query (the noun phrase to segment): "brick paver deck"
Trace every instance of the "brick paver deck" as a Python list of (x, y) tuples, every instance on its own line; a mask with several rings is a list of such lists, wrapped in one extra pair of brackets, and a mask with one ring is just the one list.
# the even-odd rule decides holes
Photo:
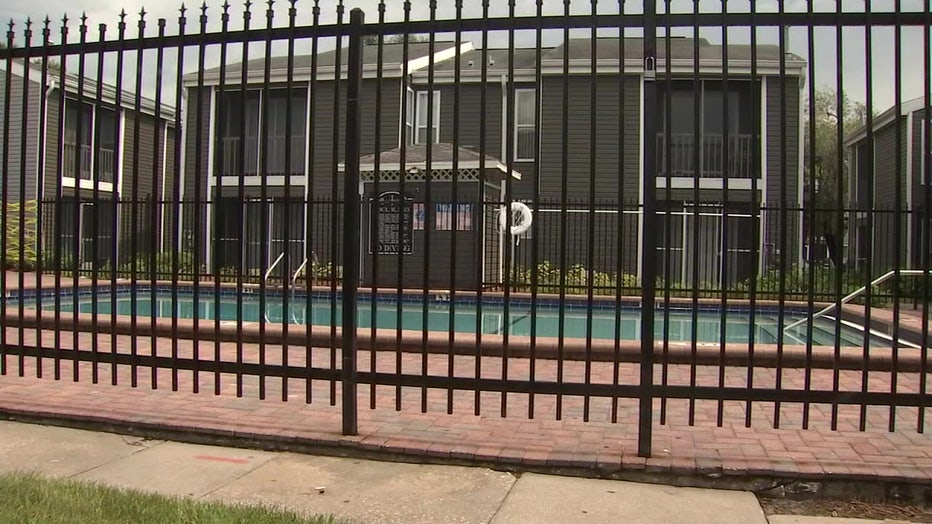
[[(722, 425), (717, 426), (718, 402), (696, 401), (694, 426), (688, 424), (688, 401), (671, 400), (666, 403), (664, 425), (660, 425), (661, 401), (656, 400), (652, 458), (637, 458), (637, 400), (618, 399), (616, 423), (611, 421), (613, 399), (591, 398), (588, 422), (583, 421), (583, 399), (576, 397), (562, 398), (562, 420), (556, 420), (556, 397), (536, 394), (533, 419), (528, 418), (529, 395), (507, 394), (507, 417), (501, 418), (502, 396), (498, 393), (480, 393), (480, 415), (474, 413), (474, 392), (452, 392), (452, 414), (448, 414), (448, 391), (428, 390), (425, 398), (426, 412), (421, 413), (422, 399), (420, 388), (402, 388), (400, 411), (396, 411), (396, 388), (359, 386), (359, 435), (350, 437), (341, 435), (339, 383), (333, 398), (329, 381), (311, 382), (312, 403), (305, 404), (305, 380), (289, 380), (283, 402), (281, 379), (265, 379), (266, 399), (258, 399), (259, 382), (256, 377), (242, 377), (243, 397), (236, 397), (236, 376), (221, 373), (217, 396), (214, 373), (199, 372), (199, 393), (193, 393), (193, 372), (178, 371), (178, 391), (171, 391), (172, 372), (163, 368), (155, 373), (158, 389), (151, 389), (152, 370), (137, 368), (137, 387), (131, 387), (131, 367), (117, 367), (118, 386), (111, 385), (110, 364), (97, 364), (97, 384), (92, 383), (94, 364), (69, 361), (65, 350), (59, 368), (61, 380), (54, 380), (55, 361), (42, 359), (42, 378), (37, 378), (37, 359), (26, 357), (21, 368), (17, 356), (6, 356), (7, 375), (0, 376), (0, 412), (55, 417), (127, 427), (159, 428), (315, 445), (333, 445), (372, 451), (540, 467), (594, 468), (604, 475), (637, 471), (793, 477), (833, 476), (840, 478), (903, 480), (932, 485), (932, 424), (926, 415), (924, 433), (917, 432), (918, 410), (906, 408), (894, 410), (895, 431), (888, 431), (889, 408), (868, 407), (867, 432), (857, 431), (859, 406), (839, 406), (837, 432), (830, 429), (831, 406), (811, 405), (808, 430), (801, 429), (802, 405), (781, 404), (781, 429), (773, 429), (773, 403), (752, 403), (751, 427), (745, 427), (745, 402), (724, 402)], [(472, 377), (475, 369), (475, 357), (454, 357), (454, 375)], [(445, 375), (450, 361), (443, 354), (426, 357), (429, 374)], [(593, 363), (591, 382), (612, 383), (611, 363)], [(501, 377), (501, 358), (482, 357), (482, 377)], [(833, 370), (812, 370), (812, 388), (831, 389)], [(508, 366), (510, 378), (527, 378), (530, 364), (526, 359), (511, 359)], [(668, 379), (671, 384), (689, 384), (689, 366), (669, 366)], [(783, 370), (783, 386), (789, 389), (803, 388), (803, 370)], [(538, 379), (554, 380), (557, 362), (540, 359), (535, 365)], [(870, 391), (890, 391), (890, 373), (877, 372), (870, 376)], [(403, 354), (401, 360), (404, 373), (418, 373), (422, 365), (421, 354)], [(898, 391), (916, 391), (919, 385), (917, 372), (898, 375)], [(394, 372), (397, 357), (392, 352), (377, 354), (376, 370)], [(698, 384), (718, 384), (718, 368), (698, 367)], [(747, 368), (725, 368), (727, 385), (745, 384)], [(565, 381), (583, 380), (582, 362), (568, 362), (564, 367)], [(860, 372), (841, 371), (843, 389), (860, 389)], [(622, 384), (637, 384), (637, 366), (621, 365), (619, 379)], [(755, 384), (774, 384), (774, 368), (755, 369)], [(329, 349), (315, 349), (311, 361), (318, 368), (329, 368)], [(266, 346), (266, 364), (280, 363), (281, 347)], [(304, 348), (290, 348), (289, 363), (303, 366)], [(259, 347), (244, 345), (244, 360), (258, 363)], [(171, 339), (156, 339), (157, 355), (170, 355)], [(220, 344), (223, 360), (235, 359), (236, 344)], [(148, 356), (151, 346), (149, 337), (137, 339), (137, 352)], [(214, 343), (201, 342), (199, 351), (204, 358), (213, 358)], [(179, 341), (180, 355), (191, 356), (192, 341)], [(98, 336), (99, 351), (110, 351), (110, 336)], [(370, 353), (359, 352), (360, 369), (369, 370)], [(129, 351), (129, 337), (118, 337), (118, 351)], [(78, 336), (81, 348), (91, 348), (90, 334)], [(71, 347), (72, 333), (62, 333), (62, 347)], [(8, 328), (7, 342), (17, 342), (16, 329)], [(53, 333), (42, 334), (51, 343)]]
[[(131, 366), (118, 366), (115, 386), (109, 364), (73, 363), (68, 349), (76, 342), (83, 351), (95, 347), (92, 334), (64, 332), (59, 338), (62, 359), (58, 363), (59, 380), (55, 380), (56, 362), (52, 359), (39, 360), (8, 355), (1, 359), (7, 374), (0, 376), (0, 413), (62, 419), (105, 427), (203, 435), (341, 453), (376, 452), (389, 456), (500, 464), (509, 467), (588, 470), (591, 474), (619, 477), (666, 473), (723, 480), (753, 477), (822, 478), (895, 481), (932, 486), (932, 423), (928, 406), (922, 418), (917, 408), (867, 407), (866, 431), (858, 431), (861, 406), (837, 406), (837, 431), (831, 428), (832, 405), (809, 405), (807, 430), (801, 428), (805, 407), (784, 402), (780, 407), (780, 429), (774, 429), (774, 403), (751, 403), (749, 428), (745, 402), (723, 402), (720, 415), (717, 401), (696, 401), (691, 425), (688, 400), (654, 401), (653, 457), (637, 457), (637, 399), (590, 398), (587, 421), (584, 398), (564, 396), (559, 402), (561, 418), (557, 419), (558, 400), (552, 395), (534, 395), (532, 419), (530, 395), (508, 393), (504, 418), (501, 393), (401, 388), (360, 385), (358, 436), (341, 435), (340, 383), (265, 378), (265, 399), (259, 399), (260, 380), (249, 376), (241, 377), (242, 397), (238, 396), (236, 375), (185, 371), (137, 369), (133, 388)], [(403, 373), (444, 376), (475, 377), (477, 356), (404, 353), (359, 351), (359, 370), (395, 373), (399, 362)], [(38, 335), (47, 347), (54, 344), (54, 332), (8, 327), (4, 333), (7, 344), (35, 344)], [(237, 360), (237, 344), (200, 341), (196, 350), (202, 359)], [(171, 356), (172, 339), (140, 337), (134, 343), (140, 355)], [(931, 373), (897, 373), (896, 392), (920, 392), (929, 382)], [(98, 334), (95, 344), (100, 352), (130, 352), (131, 337)], [(616, 379), (612, 362), (592, 362), (589, 382), (609, 385)], [(814, 390), (831, 390), (836, 371), (814, 368), (808, 377)], [(804, 389), (807, 377), (803, 369), (784, 369), (780, 378), (784, 389)], [(860, 370), (838, 370), (838, 384), (841, 391), (861, 391)], [(868, 375), (868, 391), (891, 392), (893, 375), (876, 370)], [(691, 381), (689, 365), (671, 365), (665, 370), (669, 384), (687, 385)], [(585, 362), (572, 361), (563, 363), (563, 380), (578, 383), (585, 381)], [(537, 380), (556, 380), (558, 362), (539, 358), (534, 369)], [(747, 387), (747, 367), (724, 367), (725, 385)], [(716, 366), (698, 366), (695, 378), (698, 385), (718, 385), (720, 369)], [(482, 356), (480, 377), (502, 377), (502, 358)], [(511, 358), (508, 363), (508, 378), (529, 378), (531, 364), (528, 359)], [(776, 368), (762, 367), (753, 370), (754, 386), (773, 387), (777, 379)], [(629, 385), (638, 383), (638, 364), (620, 363), (616, 381)], [(332, 370), (330, 349), (313, 349), (312, 367)], [(240, 349), (244, 362), (260, 363), (261, 347), (247, 343)], [(282, 362), (282, 346), (266, 345), (264, 362), (270, 366)], [(287, 355), (289, 365), (305, 366), (305, 348), (291, 346)], [(193, 340), (179, 340), (176, 349), (182, 358), (195, 353)], [(655, 382), (660, 383), (664, 369), (655, 367)], [(172, 379), (177, 378), (178, 391), (172, 391)]]

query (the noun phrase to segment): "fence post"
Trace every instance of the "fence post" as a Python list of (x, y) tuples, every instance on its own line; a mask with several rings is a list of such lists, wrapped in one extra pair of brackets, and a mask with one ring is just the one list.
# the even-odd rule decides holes
[(359, 169), (361, 133), (361, 119), (359, 98), (361, 89), (364, 24), (364, 13), (360, 8), (351, 10), (349, 34), (350, 38), (348, 70), (345, 145), (344, 216), (343, 252), (342, 339), (342, 375), (343, 435), (357, 435), (356, 368), (357, 293), (359, 282), (360, 252), (358, 233), (360, 226), (360, 198), (358, 193), (360, 177)]
[(656, 75), (656, 0), (645, 0), (644, 49), (644, 90), (643, 100), (644, 122), (644, 138), (642, 146), (644, 150), (644, 179), (642, 183), (643, 205), (642, 213), (641, 262), (641, 291), (642, 295), (641, 322), (640, 395), (639, 410), (638, 456), (649, 457), (651, 453), (653, 384), (654, 320), (656, 273), (656, 199), (656, 102), (657, 98)]

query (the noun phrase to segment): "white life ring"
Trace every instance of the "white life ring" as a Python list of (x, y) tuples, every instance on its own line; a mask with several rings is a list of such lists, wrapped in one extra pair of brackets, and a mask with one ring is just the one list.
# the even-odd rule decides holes
[(507, 212), (503, 205), (499, 216), (500, 230), (505, 231), (508, 226), (508, 216), (514, 216), (510, 229), (510, 234), (514, 236), (520, 235), (524, 233), (530, 228), (533, 219), (531, 210), (526, 204), (516, 201), (512, 201), (510, 207), (511, 213)]

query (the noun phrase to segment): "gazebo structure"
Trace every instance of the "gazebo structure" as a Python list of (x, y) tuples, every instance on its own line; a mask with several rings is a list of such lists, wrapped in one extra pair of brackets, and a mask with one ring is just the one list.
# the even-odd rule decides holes
[[(455, 148), (447, 143), (430, 144), (430, 166), (428, 170), (426, 145), (410, 145), (402, 148), (379, 152), (376, 172), (376, 154), (360, 157), (362, 283), (366, 286), (416, 288), (474, 290), (486, 283), (501, 283), (503, 275), (503, 235), (500, 229), (499, 213), (504, 197), (504, 182), (510, 170), (497, 159), (463, 147)], [(520, 181), (521, 174), (512, 169), (510, 175)]]

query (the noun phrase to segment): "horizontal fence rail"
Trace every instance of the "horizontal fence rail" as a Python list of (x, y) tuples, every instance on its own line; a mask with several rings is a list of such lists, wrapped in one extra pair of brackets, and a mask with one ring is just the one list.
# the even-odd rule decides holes
[(773, 428), (853, 425), (860, 430), (928, 429), (930, 256), (932, 252), (932, 69), (929, 1), (901, 2), (893, 10), (836, 2), (831, 12), (808, 3), (751, 3), (741, 8), (646, 2), (538, 2), (535, 6), (406, 2), (366, 12), (291, 2), (120, 14), (115, 25), (80, 19), (11, 22), (0, 55), (0, 231), (0, 292), (0, 373), (148, 387), (341, 405), (343, 433), (356, 434), (360, 399), (373, 409), (527, 418), (583, 419), (634, 425), (641, 456), (651, 456), (652, 427), (764, 421)]

